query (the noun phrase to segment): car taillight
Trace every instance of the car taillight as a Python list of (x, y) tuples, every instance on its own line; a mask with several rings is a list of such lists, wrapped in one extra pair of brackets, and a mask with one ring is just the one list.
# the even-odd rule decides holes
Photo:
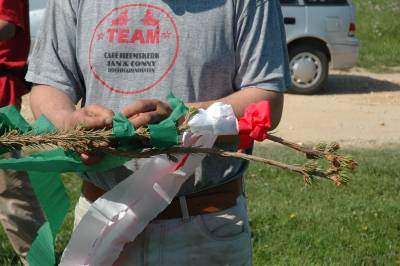
[(350, 23), (349, 27), (349, 31), (348, 35), (351, 37), (354, 37), (355, 35), (356, 30), (356, 26), (355, 23)]

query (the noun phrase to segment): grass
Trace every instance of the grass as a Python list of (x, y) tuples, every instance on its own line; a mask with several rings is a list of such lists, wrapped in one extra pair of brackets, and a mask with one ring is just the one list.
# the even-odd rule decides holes
[[(392, 265), (400, 262), (400, 210), (399, 206), (400, 198), (400, 167), (398, 163), (400, 159), (398, 148), (388, 149), (359, 149), (351, 151), (361, 167), (348, 187), (337, 188), (325, 182), (321, 182), (312, 187), (304, 187), (301, 180), (292, 174), (273, 169), (266, 168), (259, 165), (253, 164), (247, 176), (247, 187), (249, 198), (249, 209), (253, 231), (254, 249), (254, 265)], [(296, 161), (293, 155), (282, 149), (273, 148), (266, 150), (257, 150), (258, 153), (281, 160)]]
[(361, 48), (357, 65), (377, 72), (386, 71), (391, 68), (400, 66), (400, 21), (398, 18), (400, 15), (400, 1), (396, 0), (353, 0), (356, 7), (356, 20), (357, 30), (356, 34), (361, 42)]
[[(360, 163), (360, 167), (349, 186), (338, 188), (322, 181), (311, 187), (305, 187), (300, 176), (257, 164), (252, 164), (246, 176), (246, 189), (248, 197), (253, 240), (254, 265), (393, 265), (400, 264), (400, 164), (399, 146), (385, 148), (371, 149), (354, 149), (350, 151)], [(289, 162), (299, 162), (299, 156), (277, 146), (269, 146), (265, 148), (258, 147), (255, 153)], [(0, 265), (16, 265), (17, 259), (7, 242), (4, 233), (0, 231)], [(72, 223), (72, 213), (70, 212), (57, 243), (57, 251), (59, 255), (69, 236)], [(79, 183), (78, 179), (71, 175), (65, 175), (64, 179), (73, 198), (77, 199)]]
[[(57, 237), (56, 246), (56, 254), (60, 257), (64, 248), (68, 242), (70, 237), (73, 224), (73, 210), (76, 202), (79, 197), (80, 193), (80, 186), (81, 182), (79, 177), (74, 174), (64, 174), (62, 177), (68, 192), (68, 194), (71, 200), (71, 204), (69, 212), (66, 217), (65, 221), (62, 227), (60, 232)], [(16, 256), (12, 248), (7, 239), (2, 227), (0, 225), (0, 266), (11, 266), (20, 265), (18, 256)]]

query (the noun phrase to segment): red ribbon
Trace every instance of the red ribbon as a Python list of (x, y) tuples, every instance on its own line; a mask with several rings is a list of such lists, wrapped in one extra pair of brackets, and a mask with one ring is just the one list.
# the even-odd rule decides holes
[(243, 117), (239, 119), (239, 134), (240, 140), (239, 149), (245, 149), (250, 148), (254, 140), (261, 141), (265, 140), (267, 137), (267, 129), (271, 127), (270, 120), (270, 105), (269, 101), (263, 101), (251, 104), (246, 108), (245, 113)]

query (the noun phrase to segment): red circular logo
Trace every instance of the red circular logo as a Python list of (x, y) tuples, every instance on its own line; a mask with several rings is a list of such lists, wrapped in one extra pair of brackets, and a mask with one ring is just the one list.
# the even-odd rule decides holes
[(89, 63), (90, 69), (95, 78), (111, 91), (126, 94), (134, 94), (144, 92), (154, 87), (165, 78), (174, 65), (178, 56), (179, 50), (179, 36), (176, 24), (173, 18), (168, 12), (161, 8), (156, 6), (145, 4), (131, 4), (115, 8), (108, 13), (97, 25), (92, 35), (89, 51)]

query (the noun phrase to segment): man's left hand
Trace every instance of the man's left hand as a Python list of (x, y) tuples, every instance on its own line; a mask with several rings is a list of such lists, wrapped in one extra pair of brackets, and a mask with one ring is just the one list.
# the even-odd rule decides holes
[(172, 110), (168, 104), (158, 100), (152, 99), (148, 99), (146, 100), (138, 100), (133, 103), (126, 106), (122, 109), (122, 112), (129, 120), (134, 126), (136, 128), (150, 124), (159, 122), (165, 119), (171, 114)]

